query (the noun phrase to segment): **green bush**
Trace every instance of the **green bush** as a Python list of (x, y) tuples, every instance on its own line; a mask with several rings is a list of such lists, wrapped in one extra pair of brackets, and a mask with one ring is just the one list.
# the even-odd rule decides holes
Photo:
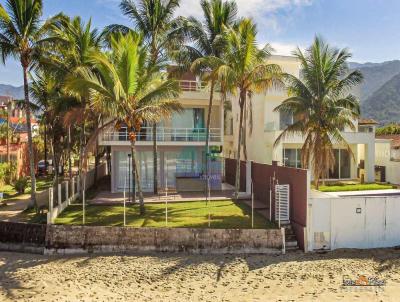
[(11, 162), (9, 163), (0, 163), (0, 183), (1, 185), (8, 184), (10, 185), (16, 178), (17, 166), (16, 162)]
[(28, 185), (28, 179), (26, 177), (22, 177), (17, 180), (16, 181), (14, 185), (15, 190), (20, 194), (24, 194), (25, 190)]

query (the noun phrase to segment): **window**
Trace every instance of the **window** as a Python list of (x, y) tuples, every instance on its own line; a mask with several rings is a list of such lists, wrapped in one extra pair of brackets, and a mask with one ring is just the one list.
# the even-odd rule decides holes
[(284, 112), (280, 112), (280, 130), (284, 130), (289, 126), (293, 124), (293, 114), (291, 113)]
[(335, 163), (334, 170), (329, 172), (329, 178), (332, 179), (347, 179), (351, 178), (351, 156), (348, 150), (342, 149), (335, 149), (334, 152), (335, 159)]
[(301, 159), (301, 149), (283, 149), (283, 165), (287, 167), (298, 168), (302, 168)]
[(204, 118), (204, 109), (202, 108), (192, 108), (190, 109), (184, 109), (183, 112), (179, 113), (175, 113), (172, 118), (172, 124), (173, 128), (192, 128), (196, 129), (203, 128), (205, 127)]

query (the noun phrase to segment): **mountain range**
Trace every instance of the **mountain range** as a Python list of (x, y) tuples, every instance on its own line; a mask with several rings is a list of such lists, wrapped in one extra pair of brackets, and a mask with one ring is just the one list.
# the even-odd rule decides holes
[[(400, 123), (400, 60), (393, 60), (380, 63), (361, 63), (351, 62), (349, 65), (352, 70), (360, 70), (364, 76), (364, 82), (352, 92), (359, 97), (361, 104), (362, 117), (375, 119), (382, 125), (395, 122)], [(4, 95), (11, 96), (15, 99), (21, 99), (24, 97), (23, 86), (17, 87), (8, 85), (0, 84), (0, 95)]]

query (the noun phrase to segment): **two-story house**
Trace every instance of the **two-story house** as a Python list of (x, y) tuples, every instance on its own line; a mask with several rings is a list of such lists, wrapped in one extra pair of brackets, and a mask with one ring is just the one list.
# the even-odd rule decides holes
[[(285, 89), (272, 89), (263, 94), (253, 95), (250, 99), (246, 108), (245, 137), (247, 159), (262, 163), (271, 163), (276, 160), (280, 165), (301, 168), (301, 151), (304, 141), (304, 137), (297, 135), (286, 138), (278, 144), (274, 145), (275, 141), (286, 127), (294, 122), (295, 117), (291, 115), (274, 111), (274, 109), (288, 97)], [(336, 167), (329, 177), (333, 180), (358, 179), (363, 173), (366, 182), (371, 182), (375, 180), (374, 166), (375, 154), (374, 138), (375, 134), (375, 124), (364, 120), (354, 121), (357, 130), (343, 129), (342, 135), (351, 147), (354, 157), (341, 145), (335, 146)], [(232, 109), (227, 115), (224, 150), (224, 156), (236, 159), (239, 117), (239, 109), (237, 97), (231, 97)], [(300, 63), (296, 58), (288, 56), (272, 56), (271, 63), (279, 64), (283, 71), (299, 77), (300, 71)]]
[[(183, 112), (175, 113), (171, 117), (160, 122), (157, 126), (158, 165), (158, 183), (160, 188), (175, 188), (179, 191), (204, 191), (205, 178), (205, 166), (204, 161), (205, 155), (206, 121), (208, 112), (209, 92), (208, 88), (192, 74), (184, 74), (180, 80), (181, 92), (179, 100), (183, 107)], [(123, 128), (117, 132), (114, 128), (108, 128), (101, 133), (99, 139), (99, 146), (111, 146), (111, 192), (119, 192), (124, 190), (130, 169), (130, 144), (127, 131)], [(142, 187), (144, 192), (153, 192), (153, 134), (152, 125), (143, 126), (137, 137), (136, 149), (138, 154), (137, 159)], [(210, 147), (215, 154), (221, 153), (223, 144), (223, 130), (224, 120), (223, 105), (217, 93), (212, 108), (210, 132)], [(210, 183), (212, 189), (221, 189), (221, 159), (216, 156), (210, 156)]]

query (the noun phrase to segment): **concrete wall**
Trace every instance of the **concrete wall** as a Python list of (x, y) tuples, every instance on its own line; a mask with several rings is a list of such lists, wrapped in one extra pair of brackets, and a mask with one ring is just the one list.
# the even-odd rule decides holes
[[(290, 187), (290, 221), (296, 236), (300, 248), (304, 250), (305, 246), (304, 238), (305, 236), (304, 229), (307, 224), (307, 205), (309, 190), (310, 176), (307, 170), (271, 165), (255, 163), (253, 161), (252, 168), (252, 178), (253, 182), (255, 199), (266, 204), (269, 209), (270, 202), (270, 191), (272, 178), (275, 178), (275, 183), (284, 184), (288, 184)], [(275, 217), (275, 200), (272, 192), (271, 209), (272, 217)]]
[(44, 246), (46, 233), (46, 225), (5, 222), (0, 221), (0, 249), (3, 250), (16, 251), (36, 253), (43, 253)]
[(353, 248), (375, 248), (392, 247), (400, 245), (400, 197), (351, 197), (310, 199), (309, 206), (308, 241), (309, 250), (324, 249)]
[[(235, 186), (236, 176), (236, 160), (227, 158), (225, 160), (225, 182), (233, 186)], [(246, 163), (243, 161), (241, 161), (240, 172), (240, 191), (245, 193), (246, 189)]]
[(232, 229), (228, 230), (222, 229), (144, 228), (102, 227), (70, 226), (51, 225), (47, 227), (46, 238), (46, 253), (51, 254), (61, 254), (77, 252), (115, 252), (138, 251), (177, 252), (209, 253), (207, 252), (220, 253), (259, 253), (280, 252), (283, 240), (281, 230), (277, 229), (271, 230), (238, 230)]

